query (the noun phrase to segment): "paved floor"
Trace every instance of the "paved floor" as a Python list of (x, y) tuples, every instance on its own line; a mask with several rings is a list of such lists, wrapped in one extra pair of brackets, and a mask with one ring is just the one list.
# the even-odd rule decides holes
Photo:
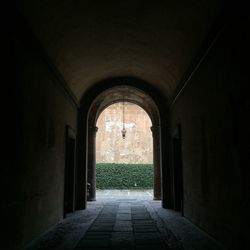
[(27, 249), (32, 250), (36, 249), (39, 250), (63, 249), (70, 250), (107, 250), (130, 250), (167, 249), (180, 250), (189, 249), (210, 250), (223, 249), (223, 247), (209, 236), (177, 213), (173, 211), (161, 208), (161, 201), (152, 201), (152, 190), (148, 190), (135, 192), (127, 191), (105, 191), (97, 192), (97, 201), (88, 203), (88, 209), (68, 215), (68, 217), (30, 245)]
[(153, 198), (153, 190), (151, 189), (147, 190), (97, 190), (96, 194), (96, 198), (99, 202), (101, 200), (120, 199), (127, 199), (146, 200), (152, 200)]

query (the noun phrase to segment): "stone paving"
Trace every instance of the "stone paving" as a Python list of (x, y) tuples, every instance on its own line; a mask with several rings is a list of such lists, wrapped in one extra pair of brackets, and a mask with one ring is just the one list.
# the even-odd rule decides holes
[(148, 189), (146, 190), (97, 190), (96, 194), (96, 198), (98, 201), (105, 200), (111, 200), (116, 199), (114, 200), (124, 199), (129, 200), (127, 199), (138, 200), (152, 200), (153, 198), (153, 191), (152, 189)]
[(154, 248), (159, 249), (170, 249), (164, 239), (164, 235), (159, 230), (155, 221), (151, 216), (146, 206), (143, 201), (127, 201), (114, 201), (105, 203), (102, 210), (97, 217), (78, 244), (76, 250), (91, 249), (150, 249)]
[(138, 192), (105, 190), (97, 193), (97, 202), (88, 202), (88, 208), (68, 215), (68, 217), (58, 224), (48, 232), (32, 243), (26, 250), (117, 250), (147, 250), (151, 249), (160, 250), (164, 249), (169, 250), (219, 250), (224, 248), (221, 245), (186, 219), (179, 214), (173, 211), (161, 208), (161, 201), (152, 201), (152, 191), (148, 190)]

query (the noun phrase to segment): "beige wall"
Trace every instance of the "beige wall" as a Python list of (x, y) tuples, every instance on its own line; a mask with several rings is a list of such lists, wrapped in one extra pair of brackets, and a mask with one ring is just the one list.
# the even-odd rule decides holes
[(152, 125), (150, 118), (144, 110), (137, 105), (125, 102), (124, 109), (124, 122), (126, 131), (126, 138), (122, 139), (121, 131), (123, 126), (123, 107), (122, 103), (113, 104), (104, 110), (101, 114), (97, 122), (98, 130), (96, 140), (96, 162), (99, 163), (152, 163), (153, 159), (152, 146), (153, 148), (152, 134), (150, 128)]

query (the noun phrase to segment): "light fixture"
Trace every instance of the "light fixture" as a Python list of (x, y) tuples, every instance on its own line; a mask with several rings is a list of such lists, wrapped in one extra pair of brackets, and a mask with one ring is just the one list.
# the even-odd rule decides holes
[(123, 110), (123, 114), (122, 112), (123, 118), (123, 127), (121, 131), (122, 135), (122, 138), (125, 139), (126, 133), (126, 131), (124, 121), (124, 112), (125, 106), (124, 97), (123, 99), (123, 108), (122, 106)]

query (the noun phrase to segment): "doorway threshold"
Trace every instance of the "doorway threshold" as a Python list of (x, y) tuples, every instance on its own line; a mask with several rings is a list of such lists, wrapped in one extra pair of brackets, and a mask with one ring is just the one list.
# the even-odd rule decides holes
[(153, 189), (134, 190), (124, 189), (120, 190), (116, 189), (108, 189), (106, 190), (97, 190), (96, 193), (96, 199), (99, 200), (104, 200), (102, 199), (108, 200), (112, 199), (119, 200), (132, 200), (153, 200)]

